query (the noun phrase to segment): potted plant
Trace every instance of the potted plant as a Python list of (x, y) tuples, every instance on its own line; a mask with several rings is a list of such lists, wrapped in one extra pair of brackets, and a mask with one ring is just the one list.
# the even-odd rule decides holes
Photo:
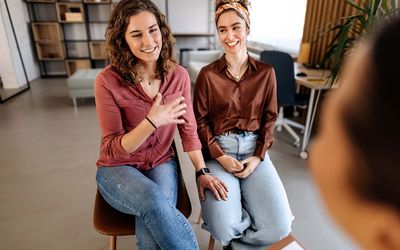
[(329, 32), (336, 32), (333, 39), (329, 45), (326, 53), (323, 59), (322, 67), (330, 69), (331, 73), (329, 84), (331, 85), (337, 81), (342, 63), (343, 59), (358, 40), (367, 36), (375, 27), (377, 23), (398, 13), (398, 4), (396, 0), (363, 0), (358, 4), (351, 0), (346, 0), (346, 3), (352, 6), (355, 10), (355, 14), (353, 15), (343, 17), (336, 23), (329, 26), (326, 30), (322, 32), (320, 37)]

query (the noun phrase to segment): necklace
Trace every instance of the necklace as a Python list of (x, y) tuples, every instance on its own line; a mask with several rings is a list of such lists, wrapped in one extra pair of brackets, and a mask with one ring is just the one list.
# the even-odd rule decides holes
[(156, 80), (154, 77), (152, 80), (148, 79), (144, 79), (144, 78), (140, 80), (140, 83), (146, 84), (150, 86), (152, 85), (152, 81)]
[[(147, 80), (147, 84), (151, 86), (152, 84), (150, 80)], [(140, 81), (143, 82), (145, 80)]]
[(244, 67), (240, 70), (239, 74), (234, 74), (232, 69), (230, 65), (227, 66), (227, 69), (228, 71), (235, 80), (238, 81), (240, 80), (246, 70), (248, 66), (247, 62)]

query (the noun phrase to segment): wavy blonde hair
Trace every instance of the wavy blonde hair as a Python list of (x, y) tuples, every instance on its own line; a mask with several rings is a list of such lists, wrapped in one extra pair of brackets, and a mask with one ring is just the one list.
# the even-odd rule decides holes
[(126, 82), (124, 84), (128, 85), (137, 83), (141, 78), (142, 67), (138, 64), (138, 60), (131, 51), (125, 39), (125, 34), (131, 17), (145, 11), (152, 13), (156, 19), (162, 35), (162, 48), (157, 63), (157, 67), (156, 78), (162, 80), (177, 64), (175, 49), (175, 40), (164, 15), (160, 11), (154, 3), (149, 0), (121, 0), (113, 11), (106, 30), (106, 51), (109, 59), (114, 70), (116, 70)]

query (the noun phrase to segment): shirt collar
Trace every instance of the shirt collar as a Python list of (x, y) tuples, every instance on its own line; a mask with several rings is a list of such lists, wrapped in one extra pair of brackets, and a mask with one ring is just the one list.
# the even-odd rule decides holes
[[(225, 54), (223, 54), (218, 61), (218, 70), (219, 72), (223, 72), (226, 68), (227, 66), (227, 62), (225, 56)], [(248, 61), (250, 65), (252, 70), (255, 71), (257, 70), (257, 67), (256, 60), (253, 58), (247, 53), (248, 55)]]

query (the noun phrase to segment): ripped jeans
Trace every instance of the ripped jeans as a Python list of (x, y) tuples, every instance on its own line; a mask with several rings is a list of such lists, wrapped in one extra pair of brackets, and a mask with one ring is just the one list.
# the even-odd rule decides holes
[(135, 215), (135, 228), (137, 240), (137, 245), (140, 250), (149, 249), (179, 249), (183, 250), (190, 249), (199, 249), (195, 234), (189, 222), (180, 212), (176, 207), (177, 199), (178, 179), (177, 166), (175, 160), (171, 160), (150, 170), (142, 172), (132, 166), (98, 167), (96, 179), (99, 191), (105, 200), (114, 208), (124, 213)]

